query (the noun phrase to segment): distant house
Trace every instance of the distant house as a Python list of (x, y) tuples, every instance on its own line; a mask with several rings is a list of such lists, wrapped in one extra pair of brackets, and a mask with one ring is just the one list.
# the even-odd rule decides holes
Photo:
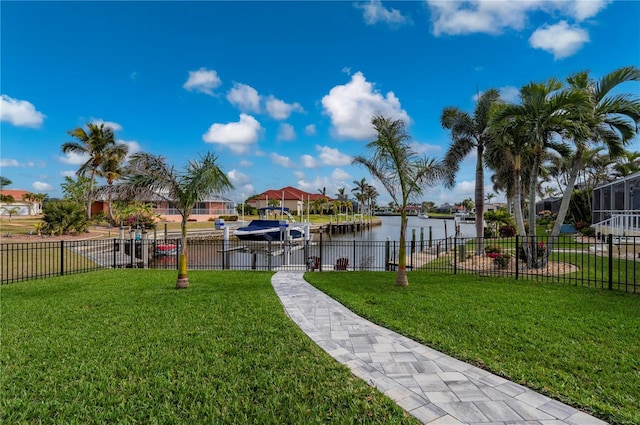
[[(233, 201), (218, 194), (212, 194), (202, 201), (195, 204), (188, 219), (196, 222), (211, 221), (222, 216), (238, 215)], [(155, 207), (155, 213), (159, 215), (162, 221), (177, 222), (182, 218), (179, 212), (160, 196), (156, 196), (151, 199), (144, 200), (140, 199), (138, 201), (151, 204)], [(99, 199), (92, 203), (92, 216), (101, 212), (108, 213), (108, 202), (104, 199)]]
[(22, 196), (30, 192), (24, 190), (16, 189), (0, 189), (0, 195), (4, 196), (11, 197), (15, 200), (12, 202), (6, 202), (0, 201), (0, 215), (8, 215), (6, 211), (7, 208), (18, 208), (17, 213), (12, 215), (29, 216), (37, 213), (34, 209), (34, 205), (30, 202), (22, 200)]
[(306, 212), (305, 207), (305, 202), (312, 202), (318, 199), (323, 198), (329, 202), (333, 202), (333, 198), (317, 193), (309, 193), (293, 187), (289, 186), (280, 189), (268, 190), (252, 198), (247, 204), (257, 209), (270, 206), (270, 201), (278, 201), (277, 206), (288, 208), (291, 214), (300, 216)]

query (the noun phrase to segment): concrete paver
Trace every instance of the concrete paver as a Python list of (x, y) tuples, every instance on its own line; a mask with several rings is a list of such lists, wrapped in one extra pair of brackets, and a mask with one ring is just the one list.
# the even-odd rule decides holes
[(375, 387), (424, 424), (462, 424), (475, 425), (508, 424), (575, 425), (579, 424), (602, 425), (607, 423), (585, 413), (469, 364), (460, 361), (377, 325), (358, 316), (339, 303), (304, 281), (302, 271), (279, 271), (272, 277), (272, 284), (288, 315), (309, 337), (334, 358), (349, 367), (353, 374)]

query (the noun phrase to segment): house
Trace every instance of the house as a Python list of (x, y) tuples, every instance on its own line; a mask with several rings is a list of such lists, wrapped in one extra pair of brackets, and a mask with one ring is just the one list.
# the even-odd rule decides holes
[(592, 221), (597, 233), (602, 234), (611, 234), (619, 236), (640, 236), (640, 171), (630, 175), (602, 185), (594, 188), (592, 196)]
[[(334, 200), (326, 195), (309, 193), (293, 187), (288, 186), (283, 188), (274, 190), (268, 190), (248, 200), (247, 204), (257, 209), (271, 206), (277, 201), (277, 207), (288, 208), (292, 215), (302, 216), (306, 212), (306, 203), (313, 202), (318, 199), (326, 199), (329, 203)], [(272, 203), (270, 206), (270, 200)]]
[(535, 209), (537, 216), (543, 211), (550, 211), (553, 215), (553, 213), (557, 214), (559, 211), (562, 198), (554, 197), (550, 198), (546, 198), (536, 203)]
[[(222, 216), (237, 216), (237, 212), (234, 201), (231, 200), (218, 194), (212, 194), (200, 202), (196, 203), (189, 216), (189, 220), (198, 222), (211, 221)], [(177, 222), (181, 221), (182, 217), (176, 208), (172, 207), (169, 203), (160, 196), (155, 196), (150, 199), (143, 200), (139, 199), (140, 202), (151, 204), (155, 207), (155, 213), (160, 215), (160, 221)], [(97, 200), (92, 203), (91, 214), (94, 215), (103, 212), (107, 215), (108, 209), (108, 202), (102, 195)]]
[(0, 194), (3, 199), (10, 196), (15, 201), (11, 202), (0, 200), (0, 215), (7, 215), (7, 208), (17, 208), (17, 212), (12, 215), (19, 216), (25, 216), (34, 215), (39, 212), (34, 210), (38, 207), (34, 203), (23, 200), (22, 196), (30, 192), (24, 190), (16, 189), (1, 189)]

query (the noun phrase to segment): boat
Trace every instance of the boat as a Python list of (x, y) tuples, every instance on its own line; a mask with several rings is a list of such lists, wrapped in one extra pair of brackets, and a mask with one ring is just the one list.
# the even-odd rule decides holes
[[(304, 239), (306, 232), (305, 226), (299, 222), (297, 224), (289, 212), (288, 208), (274, 207), (259, 208), (260, 219), (252, 220), (249, 225), (237, 228), (233, 233), (239, 240), (256, 241), (284, 241), (287, 231), (289, 235), (289, 240), (299, 240)], [(289, 220), (272, 220), (264, 218), (269, 211), (280, 212), (281, 215), (287, 215)]]
[(430, 218), (428, 216), (428, 214), (420, 214), (419, 213), (418, 218), (422, 219), (426, 219)]

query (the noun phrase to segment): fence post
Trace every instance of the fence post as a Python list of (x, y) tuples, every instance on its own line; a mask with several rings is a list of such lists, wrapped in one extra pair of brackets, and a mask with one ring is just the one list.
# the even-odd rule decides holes
[(609, 290), (613, 289), (613, 235), (609, 233), (607, 241), (608, 245), (608, 288)]
[(60, 243), (60, 276), (64, 276), (64, 240), (61, 240)]
[(385, 242), (385, 271), (389, 271), (390, 267), (390, 240), (388, 236)]
[(323, 231), (321, 226), (319, 232), (320, 237), (319, 250), (319, 271), (322, 272), (323, 254)]
[(457, 238), (455, 235), (453, 238), (453, 249), (454, 267), (454, 275), (457, 274)]
[(424, 250), (424, 229), (422, 226), (420, 229), (420, 252), (423, 252)]
[(515, 269), (516, 267), (515, 276), (515, 280), (518, 280), (519, 276), (519, 247), (519, 235), (515, 235), (515, 252), (516, 250), (515, 259)]
[(356, 265), (355, 267), (356, 261), (356, 241), (354, 238), (353, 243), (353, 265), (352, 265), (354, 272), (356, 269)]
[(115, 237), (113, 240), (113, 266), (112, 268), (116, 269), (117, 257), (116, 250), (117, 244), (117, 240)]
[(268, 265), (268, 269), (270, 272), (272, 268), (272, 264), (271, 245), (271, 240), (269, 240), (268, 243), (267, 253)]

